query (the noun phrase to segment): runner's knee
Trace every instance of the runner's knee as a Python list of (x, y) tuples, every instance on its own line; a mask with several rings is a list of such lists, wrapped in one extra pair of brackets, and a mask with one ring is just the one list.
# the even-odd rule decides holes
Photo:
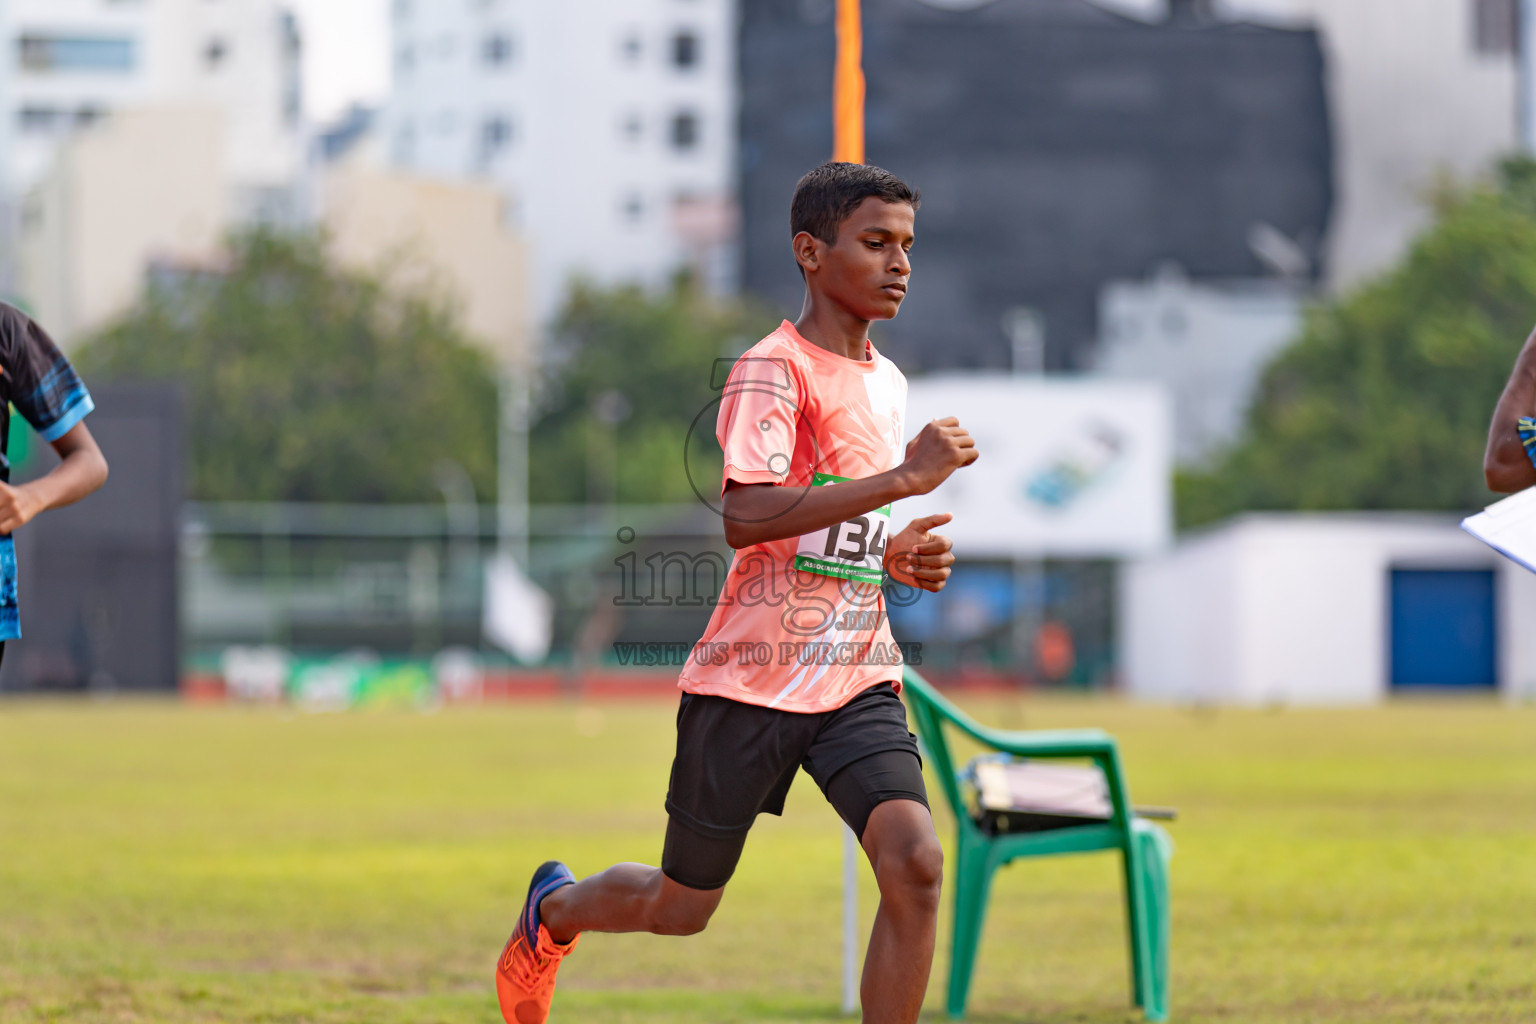
[(935, 836), (916, 838), (894, 850), (882, 852), (876, 874), (883, 895), (898, 895), (909, 898), (937, 901), (941, 890), (943, 873), (943, 850)]

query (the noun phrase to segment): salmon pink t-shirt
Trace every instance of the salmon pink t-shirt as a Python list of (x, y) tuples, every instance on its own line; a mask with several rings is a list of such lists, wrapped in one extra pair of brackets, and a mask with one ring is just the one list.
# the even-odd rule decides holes
[[(868, 687), (890, 680), (899, 687), (902, 658), (889, 629), (879, 578), (884, 542), (890, 530), (888, 507), (814, 534), (753, 545), (737, 551), (709, 625), (680, 676), (679, 687), (690, 693), (716, 695), (751, 704), (804, 713), (836, 710)], [(724, 453), (723, 481), (796, 487), (827, 486), (888, 471), (902, 462), (907, 383), (901, 372), (866, 341), (866, 360), (849, 359), (806, 341), (788, 321), (738, 359), (723, 390), (716, 434)]]

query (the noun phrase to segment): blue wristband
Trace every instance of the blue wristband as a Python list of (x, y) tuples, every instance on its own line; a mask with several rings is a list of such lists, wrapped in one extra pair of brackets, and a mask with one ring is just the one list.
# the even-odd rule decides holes
[(1516, 428), (1526, 453), (1534, 465), (1536, 465), (1536, 418), (1522, 417), (1517, 421)]

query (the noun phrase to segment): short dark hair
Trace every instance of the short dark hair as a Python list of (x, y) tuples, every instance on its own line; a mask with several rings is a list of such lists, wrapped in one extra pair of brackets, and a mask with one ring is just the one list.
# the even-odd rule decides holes
[(803, 231), (831, 245), (835, 244), (839, 227), (867, 197), (876, 197), (888, 203), (907, 203), (915, 209), (920, 208), (920, 192), (888, 171), (876, 166), (843, 162), (827, 162), (808, 172), (797, 183), (792, 200), (790, 220), (792, 237)]

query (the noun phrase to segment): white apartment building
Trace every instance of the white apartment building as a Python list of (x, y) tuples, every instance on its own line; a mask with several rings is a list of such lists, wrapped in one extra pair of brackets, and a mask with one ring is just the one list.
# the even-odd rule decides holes
[[(1345, 290), (1391, 267), (1432, 219), (1432, 193), (1443, 182), (1467, 183), (1485, 175), (1518, 147), (1517, 14), (1520, 0), (1171, 0), (1194, 20), (1242, 20), (1273, 25), (1316, 28), (1323, 42), (1334, 152), (1334, 202), (1325, 250), (1326, 285)], [(1300, 333), (1307, 293), (1294, 282), (1308, 268), (1299, 252), (1289, 256), (1284, 238), (1258, 224), (1249, 239), (1275, 272), (1273, 280), (1192, 284), (1176, 273), (1106, 285), (1100, 297), (1101, 338), (1095, 369), (1109, 377), (1161, 380), (1175, 395), (1177, 457), (1183, 465), (1197, 465), (1234, 439), (1264, 367)], [(1094, 0), (1101, 5), (1154, 21), (1170, 14), (1170, 0)]]
[(1321, 32), (1328, 68), (1335, 147), (1336, 205), (1329, 242), (1329, 280), (1345, 288), (1390, 266), (1431, 219), (1429, 197), (1439, 181), (1447, 177), (1463, 183), (1491, 171), (1498, 159), (1518, 149), (1517, 13), (1520, 0), (1223, 0), (1219, 10), (1225, 15), (1277, 24), (1310, 24)]
[(302, 166), (304, 150), (300, 104), (299, 37), (295, 21), (277, 0), (0, 0), (0, 193), (14, 201), (38, 183), (47, 172), (61, 139), (116, 110), (164, 104), (204, 104), (225, 114), (225, 170), (240, 214), (271, 217), (274, 198), (286, 198)]
[(396, 169), (422, 175), (491, 181), (504, 191), (509, 218), (529, 242), (535, 315), (542, 322), (556, 312), (572, 277), (660, 286), (682, 265), (697, 264), (713, 287), (728, 288), (734, 277), (730, 244), (734, 231), (735, 61), (733, 0), (393, 0), (393, 83), (384, 121), (387, 158)]
[(1098, 5), (1150, 21), (1164, 18), (1174, 6), (1207, 18), (1318, 29), (1324, 47), (1335, 150), (1335, 204), (1327, 247), (1328, 283), (1345, 289), (1390, 267), (1431, 219), (1430, 195), (1443, 179), (1464, 183), (1490, 173), (1499, 158), (1515, 152), (1520, 144), (1517, 51), (1520, 0), (1088, 0)]

